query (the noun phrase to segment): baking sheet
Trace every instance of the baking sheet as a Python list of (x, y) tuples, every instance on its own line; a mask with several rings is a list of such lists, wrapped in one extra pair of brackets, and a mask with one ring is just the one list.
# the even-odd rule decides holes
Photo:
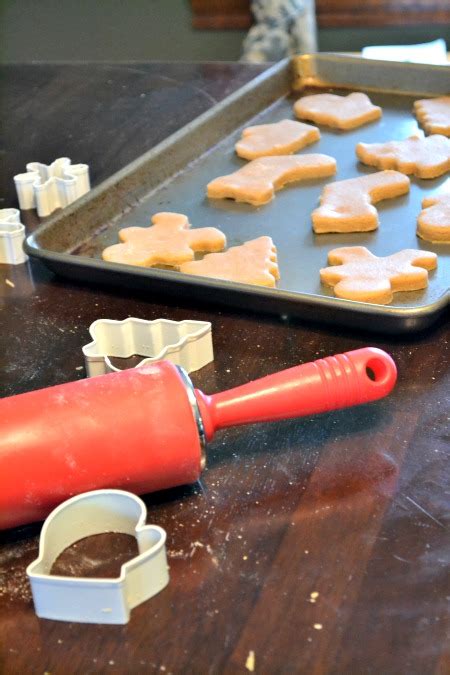
[[(391, 80), (385, 76), (393, 65), (346, 57), (322, 57), (318, 56), (297, 60), (297, 77), (293, 79), (288, 63), (277, 65), (167, 141), (92, 193), (71, 207), (71, 213), (62, 212), (39, 229), (28, 240), (28, 252), (44, 259), (50, 267), (60, 273), (93, 281), (116, 283), (167, 291), (232, 305), (319, 319), (338, 324), (392, 332), (419, 330), (434, 321), (447, 305), (450, 274), (450, 245), (432, 244), (415, 237), (416, 221), (423, 197), (450, 189), (450, 178), (445, 176), (428, 182), (412, 178), (410, 195), (379, 203), (380, 228), (373, 233), (315, 235), (312, 230), (310, 216), (328, 179), (296, 183), (278, 192), (270, 204), (257, 208), (227, 200), (207, 200), (205, 193), (206, 184), (214, 177), (232, 172), (246, 163), (235, 155), (234, 146), (244, 126), (278, 121), (285, 118), (293, 119), (292, 104), (299, 96), (288, 91), (293, 81), (303, 94), (324, 90), (347, 94), (349, 89), (330, 86), (333, 67), (348, 64), (341, 73), (339, 83), (364, 92), (363, 81), (369, 82), (368, 92), (373, 102), (383, 108), (383, 119), (349, 132), (342, 132), (320, 127), (322, 139), (297, 154), (324, 153), (337, 158), (338, 171), (333, 180), (342, 180), (376, 171), (358, 163), (354, 150), (356, 143), (405, 138), (419, 129), (411, 112), (413, 101), (423, 94), (425, 69), (427, 73), (427, 93), (445, 93), (446, 85), (450, 90), (450, 69), (398, 64), (392, 69)], [(149, 225), (151, 215), (159, 211), (176, 211), (187, 214), (194, 227), (216, 226), (226, 234), (229, 247), (262, 235), (271, 235), (277, 247), (281, 278), (275, 290), (183, 275), (177, 272), (109, 264), (101, 261), (101, 250), (118, 241), (117, 232), (121, 227)], [(320, 284), (319, 269), (327, 265), (327, 253), (332, 247), (362, 245), (378, 255), (388, 255), (402, 248), (418, 248), (434, 251), (439, 255), (438, 269), (430, 274), (430, 286), (424, 291), (395, 294), (392, 305), (381, 306), (336, 299), (330, 289)], [(399, 87), (399, 65), (407, 69), (402, 80), (409, 94), (392, 93)], [(417, 83), (417, 94), (412, 94), (413, 74)], [(387, 93), (379, 90), (383, 83), (383, 71)]]

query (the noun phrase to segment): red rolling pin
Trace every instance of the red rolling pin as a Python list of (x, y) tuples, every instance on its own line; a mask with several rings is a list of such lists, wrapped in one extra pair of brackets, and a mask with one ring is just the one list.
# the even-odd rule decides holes
[(211, 397), (195, 389), (183, 370), (166, 361), (120, 372), (52, 387), (0, 400), (0, 528), (7, 528), (42, 519), (58, 504), (73, 495), (97, 488), (121, 488), (140, 494), (197, 481), (205, 464), (204, 445), (218, 429), (234, 425), (277, 420), (327, 411), (376, 400), (387, 395), (396, 382), (396, 367), (391, 357), (379, 349), (364, 348), (291, 368)]

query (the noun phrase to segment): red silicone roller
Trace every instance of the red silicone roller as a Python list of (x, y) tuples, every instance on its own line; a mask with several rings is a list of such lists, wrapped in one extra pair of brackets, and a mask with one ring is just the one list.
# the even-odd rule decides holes
[(0, 400), (0, 528), (6, 528), (42, 519), (59, 503), (73, 495), (97, 488), (122, 488), (138, 493), (145, 493), (196, 481), (205, 463), (204, 442), (211, 439), (218, 429), (229, 426), (308, 415), (368, 402), (384, 397), (392, 390), (396, 380), (396, 367), (390, 356), (376, 348), (364, 348), (295, 367), (213, 396), (194, 390), (185, 372), (167, 361), (53, 387)]

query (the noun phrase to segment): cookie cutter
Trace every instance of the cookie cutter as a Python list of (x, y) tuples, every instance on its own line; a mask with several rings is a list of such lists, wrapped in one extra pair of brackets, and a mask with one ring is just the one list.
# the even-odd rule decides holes
[(122, 321), (100, 319), (93, 322), (89, 329), (93, 341), (82, 348), (88, 378), (112, 372), (120, 372), (120, 368), (115, 367), (110, 361), (110, 357), (128, 358), (136, 354), (145, 357), (136, 367), (166, 359), (190, 372), (198, 370), (213, 360), (212, 330), (210, 322), (187, 320), (178, 322), (165, 319), (149, 321), (136, 318), (128, 318)]
[(25, 263), (28, 258), (23, 249), (23, 244), (25, 237), (25, 228), (20, 219), (20, 213), (18, 209), (10, 208), (5, 209), (0, 209), (0, 263), (13, 265)]
[(37, 162), (31, 162), (26, 165), (26, 173), (18, 174), (14, 178), (20, 209), (25, 210), (36, 208), (39, 216), (43, 217), (48, 215), (58, 208), (64, 208), (86, 193), (90, 190), (89, 169), (88, 164), (71, 164), (70, 158), (62, 157), (48, 165)]
[[(39, 557), (28, 566), (26, 571), (30, 582), (36, 614), (42, 618), (65, 621), (89, 623), (123, 624), (128, 622), (133, 608), (157, 594), (169, 583), (169, 576), (166, 554), (166, 531), (157, 525), (145, 525), (147, 510), (143, 501), (133, 494), (121, 490), (103, 489), (85, 493), (71, 498), (56, 508), (45, 520), (40, 536)], [(139, 555), (122, 565), (119, 578), (97, 578), (67, 577), (50, 574), (53, 563), (66, 548), (83, 538), (107, 532), (123, 533), (135, 536), (138, 545)]]

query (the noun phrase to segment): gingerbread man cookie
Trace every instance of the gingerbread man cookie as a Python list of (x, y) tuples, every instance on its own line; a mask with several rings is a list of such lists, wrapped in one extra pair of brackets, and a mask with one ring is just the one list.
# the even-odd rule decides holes
[(321, 154), (308, 154), (299, 156), (283, 156), (265, 157), (254, 160), (232, 174), (216, 178), (207, 185), (207, 193), (209, 198), (219, 199), (230, 198), (240, 202), (245, 202), (257, 206), (268, 203), (273, 199), (275, 191), (292, 182), (325, 177), (333, 175), (336, 171), (336, 162), (334, 158)]
[(358, 92), (343, 96), (328, 93), (305, 96), (298, 100), (294, 105), (294, 113), (300, 119), (307, 119), (319, 124), (344, 130), (352, 129), (380, 118), (382, 114), (382, 109), (372, 104), (369, 98), (366, 94)]
[(426, 138), (415, 135), (403, 141), (392, 141), (372, 144), (360, 143), (356, 146), (356, 154), (362, 163), (382, 169), (396, 169), (405, 174), (411, 174), (423, 179), (432, 179), (442, 175), (450, 170), (450, 140), (442, 135), (432, 135)]
[(320, 279), (325, 284), (333, 287), (336, 297), (371, 303), (387, 304), (392, 301), (394, 292), (419, 290), (428, 286), (428, 271), (437, 267), (437, 255), (431, 252), (408, 249), (403, 250), (386, 257), (378, 257), (372, 254), (366, 247), (340, 247), (329, 252), (328, 261), (332, 266), (320, 270)]
[(361, 232), (375, 230), (378, 226), (378, 213), (373, 204), (385, 199), (394, 198), (409, 192), (410, 180), (404, 175), (395, 171), (383, 171), (369, 175), (328, 184), (323, 190), (320, 200), (320, 205), (312, 214), (313, 229), (317, 233), (342, 232)]
[(102, 256), (106, 261), (147, 267), (157, 265), (164, 265), (177, 267), (182, 263), (193, 259), (195, 251), (220, 251), (226, 246), (226, 236), (218, 229), (209, 227), (190, 230), (191, 226), (186, 215), (167, 212), (161, 212), (154, 215), (151, 220), (154, 225), (148, 228), (136, 227), (123, 228), (119, 232), (119, 238), (123, 243), (110, 246), (103, 251)]
[(241, 157), (248, 160), (253, 160), (264, 156), (283, 155), (287, 155), (295, 152), (306, 146), (320, 140), (320, 133), (317, 127), (287, 119), (276, 123), (252, 126), (243, 130), (241, 140), (235, 145), (236, 153)]
[(423, 199), (422, 204), (423, 209), (419, 215), (418, 220), (417, 234), (423, 239), (437, 243), (450, 243), (450, 194), (443, 194)]
[(247, 242), (242, 245), (231, 248), (225, 252), (206, 255), (202, 260), (186, 263), (180, 266), (180, 271), (185, 273), (228, 280), (243, 283), (270, 287), (274, 287), (279, 276), (279, 271), (277, 261), (276, 249), (271, 238), (267, 236), (263, 236)]
[(432, 99), (423, 99), (419, 100), (414, 103), (414, 111), (418, 120), (427, 133), (432, 134), (441, 134), (448, 137), (450, 136), (450, 96), (445, 96)]

